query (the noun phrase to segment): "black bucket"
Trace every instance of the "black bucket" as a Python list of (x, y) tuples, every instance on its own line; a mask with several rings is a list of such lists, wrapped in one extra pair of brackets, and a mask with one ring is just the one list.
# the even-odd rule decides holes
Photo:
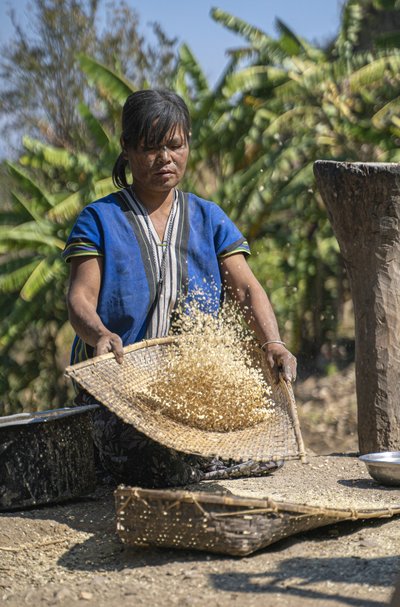
[(95, 488), (96, 480), (93, 443), (91, 433), (91, 414), (96, 405), (66, 408), (40, 412), (26, 413), (0, 417), (0, 510), (11, 510), (64, 501), (90, 493)]

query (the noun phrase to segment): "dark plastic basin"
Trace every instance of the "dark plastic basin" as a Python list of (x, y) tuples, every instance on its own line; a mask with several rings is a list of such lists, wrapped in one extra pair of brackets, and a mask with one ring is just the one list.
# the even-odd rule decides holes
[(0, 510), (9, 510), (30, 507), (42, 504), (61, 502), (81, 496), (93, 490), (95, 486), (95, 473), (93, 444), (91, 434), (91, 414), (96, 405), (78, 407), (64, 408), (41, 412), (26, 413), (0, 417)]

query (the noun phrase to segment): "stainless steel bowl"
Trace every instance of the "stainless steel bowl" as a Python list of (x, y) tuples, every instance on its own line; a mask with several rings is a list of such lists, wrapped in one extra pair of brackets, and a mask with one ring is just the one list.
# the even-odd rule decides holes
[(384, 485), (400, 485), (400, 451), (395, 451), (391, 452), (385, 452), (365, 454), (358, 458), (365, 463), (369, 473), (375, 480)]

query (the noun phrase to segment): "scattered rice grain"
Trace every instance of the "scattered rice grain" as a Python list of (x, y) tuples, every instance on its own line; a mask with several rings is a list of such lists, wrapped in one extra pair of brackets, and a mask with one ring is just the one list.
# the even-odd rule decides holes
[(265, 380), (261, 368), (255, 364), (253, 340), (243, 327), (239, 312), (233, 305), (225, 306), (217, 317), (202, 311), (200, 305), (192, 303), (180, 317), (177, 323), (180, 335), (177, 344), (168, 348), (163, 365), (157, 378), (150, 383), (142, 395), (156, 408), (175, 420), (193, 427), (211, 431), (231, 431), (255, 425), (266, 420), (271, 413), (273, 402), (270, 397), (271, 389)]

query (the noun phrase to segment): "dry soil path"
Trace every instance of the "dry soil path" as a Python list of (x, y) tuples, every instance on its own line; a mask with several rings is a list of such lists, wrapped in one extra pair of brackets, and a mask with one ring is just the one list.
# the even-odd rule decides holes
[[(100, 488), (91, 497), (71, 503), (21, 512), (3, 513), (0, 518), (0, 604), (6, 607), (61, 605), (66, 607), (79, 604), (113, 607), (140, 605), (165, 606), (210, 606), (305, 607), (330, 606), (375, 607), (388, 604), (400, 566), (400, 517), (368, 521), (344, 522), (283, 540), (251, 556), (236, 558), (196, 552), (153, 548), (135, 549), (123, 547), (115, 532), (115, 514), (112, 489)], [(348, 492), (354, 488), (358, 494), (382, 495), (372, 499), (371, 504), (376, 505), (380, 499), (389, 504), (400, 503), (400, 490), (380, 487), (370, 480), (361, 465), (352, 475), (343, 463), (349, 459), (314, 457), (309, 466), (298, 472), (298, 463), (288, 463), (272, 478), (225, 482), (221, 486), (231, 493), (257, 496), (272, 493), (277, 497), (286, 491), (290, 495), (290, 486), (308, 485), (318, 495), (322, 477), (329, 478), (343, 468), (342, 488)]]

